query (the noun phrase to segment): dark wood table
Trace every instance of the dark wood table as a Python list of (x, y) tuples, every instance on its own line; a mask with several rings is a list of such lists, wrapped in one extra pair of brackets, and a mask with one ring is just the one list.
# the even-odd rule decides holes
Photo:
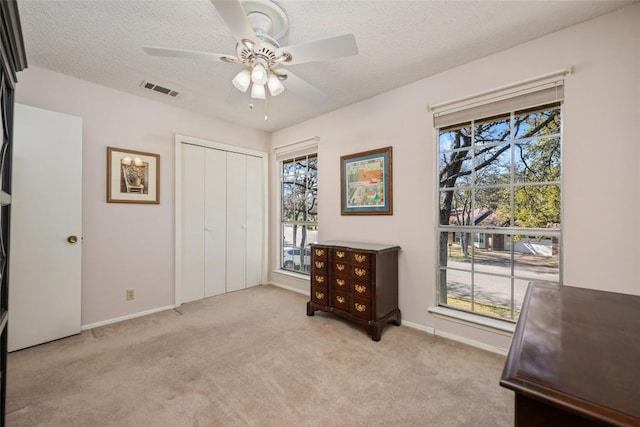
[(640, 296), (629, 295), (537, 282), (529, 285), (500, 383), (504, 387), (515, 391), (515, 426), (640, 426)]

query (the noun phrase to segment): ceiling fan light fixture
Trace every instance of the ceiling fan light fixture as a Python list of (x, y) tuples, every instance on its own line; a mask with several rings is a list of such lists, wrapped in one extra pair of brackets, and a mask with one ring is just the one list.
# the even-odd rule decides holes
[(264, 85), (257, 84), (253, 83), (251, 93), (251, 98), (256, 99), (266, 99), (266, 96), (265, 89)]
[(251, 74), (248, 69), (244, 69), (238, 73), (234, 78), (232, 82), (235, 87), (242, 92), (246, 92), (248, 89), (251, 82)]
[(273, 73), (269, 73), (268, 77), (267, 84), (269, 91), (272, 96), (276, 96), (280, 94), (285, 90), (284, 86), (277, 75)]
[(264, 65), (260, 62), (256, 62), (253, 67), (251, 74), (251, 80), (254, 85), (263, 85), (267, 83), (267, 70)]

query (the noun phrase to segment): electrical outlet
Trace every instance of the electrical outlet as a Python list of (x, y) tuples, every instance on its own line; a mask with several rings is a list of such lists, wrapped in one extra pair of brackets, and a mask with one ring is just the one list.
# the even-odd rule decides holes
[(126, 300), (129, 301), (134, 299), (135, 297), (135, 293), (133, 289), (130, 289), (126, 290)]

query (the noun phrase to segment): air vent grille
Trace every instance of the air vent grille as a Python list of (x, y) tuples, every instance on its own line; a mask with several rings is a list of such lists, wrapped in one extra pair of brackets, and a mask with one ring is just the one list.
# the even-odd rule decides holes
[(176, 97), (180, 95), (181, 94), (177, 91), (143, 80), (140, 86), (146, 89), (161, 93), (172, 97)]

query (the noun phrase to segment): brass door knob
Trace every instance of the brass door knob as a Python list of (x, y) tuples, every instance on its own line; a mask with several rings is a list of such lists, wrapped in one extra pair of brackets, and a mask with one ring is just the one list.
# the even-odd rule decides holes
[(67, 241), (72, 244), (73, 244), (77, 243), (78, 239), (77, 236), (73, 235), (71, 235), (67, 237)]

